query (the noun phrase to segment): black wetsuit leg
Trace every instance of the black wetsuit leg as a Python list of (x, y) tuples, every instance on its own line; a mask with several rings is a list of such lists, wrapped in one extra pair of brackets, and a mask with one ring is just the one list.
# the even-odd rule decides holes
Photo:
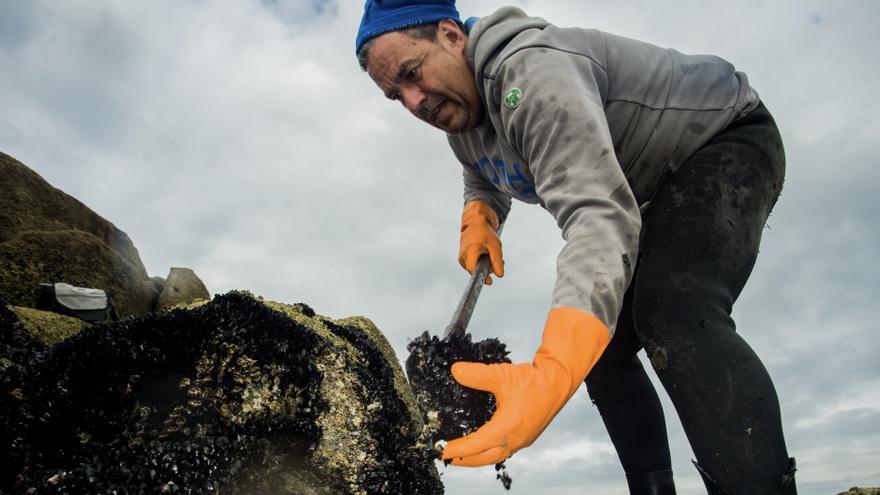
[(739, 119), (690, 157), (675, 174), (668, 178), (652, 202), (644, 226), (640, 249), (639, 272), (633, 283), (633, 308), (634, 328), (675, 407), (709, 489), (714, 493), (761, 495), (781, 493), (795, 493), (792, 470), (784, 439), (778, 398), (773, 383), (762, 362), (737, 331), (730, 313), (754, 266), (766, 220), (781, 191), (785, 169), (784, 148), (774, 120), (762, 104), (746, 116)]
[(636, 353), (642, 348), (633, 327), (632, 310), (632, 289), (625, 295), (615, 334), (611, 342), (586, 379), (587, 388), (593, 403), (598, 409), (626, 474), (631, 495), (672, 495), (676, 494), (672, 475), (670, 454), (663, 410), (655, 389)]
[(669, 457), (663, 413), (652, 386), (634, 353), (643, 345), (675, 407), (693, 449), (710, 493), (755, 494), (797, 493), (793, 479), (793, 463), (786, 451), (777, 396), (767, 371), (755, 353), (738, 334), (730, 312), (754, 266), (766, 220), (781, 191), (785, 167), (783, 144), (771, 115), (762, 104), (713, 138), (666, 180), (652, 202), (644, 224), (638, 264), (613, 341), (586, 381), (590, 394), (599, 409), (627, 474), (665, 469)]

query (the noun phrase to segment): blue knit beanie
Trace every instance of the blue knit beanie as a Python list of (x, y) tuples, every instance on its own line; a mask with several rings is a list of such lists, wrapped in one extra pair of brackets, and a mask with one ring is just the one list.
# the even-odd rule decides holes
[(356, 39), (356, 55), (367, 41), (381, 34), (402, 29), (435, 22), (445, 19), (450, 19), (461, 22), (454, 0), (366, 0), (363, 15)]

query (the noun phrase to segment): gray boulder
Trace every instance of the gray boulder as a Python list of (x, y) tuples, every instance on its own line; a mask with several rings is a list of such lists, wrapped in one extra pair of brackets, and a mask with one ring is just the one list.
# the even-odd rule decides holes
[(193, 303), (200, 300), (206, 300), (210, 299), (210, 294), (201, 279), (189, 268), (172, 267), (160, 293), (156, 307), (157, 310), (167, 309), (177, 305), (185, 305)]

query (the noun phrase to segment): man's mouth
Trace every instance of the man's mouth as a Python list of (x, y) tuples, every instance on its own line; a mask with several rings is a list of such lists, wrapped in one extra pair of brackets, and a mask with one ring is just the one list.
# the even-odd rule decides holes
[(429, 121), (435, 125), (439, 116), (442, 111), (445, 107), (446, 103), (445, 99), (439, 102), (431, 111), (429, 114)]

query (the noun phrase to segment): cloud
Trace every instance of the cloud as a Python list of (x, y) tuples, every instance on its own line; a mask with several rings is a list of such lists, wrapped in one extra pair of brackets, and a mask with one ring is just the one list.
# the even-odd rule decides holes
[(306, 1), (298, 0), (262, 0), (260, 4), (286, 23), (296, 26), (301, 26), (310, 23), (331, 21), (334, 16), (338, 15), (338, 2), (335, 0), (310, 0)]

